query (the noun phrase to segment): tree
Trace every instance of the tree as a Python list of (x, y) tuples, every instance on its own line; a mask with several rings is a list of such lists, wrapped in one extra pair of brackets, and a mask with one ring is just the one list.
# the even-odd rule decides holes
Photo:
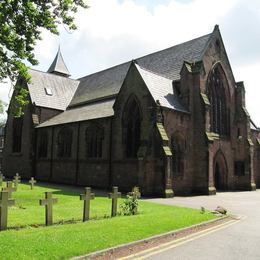
[(0, 127), (3, 127), (5, 125), (6, 121), (6, 119), (3, 115), (6, 108), (7, 104), (1, 100), (0, 101)]
[[(58, 27), (60, 24), (64, 24), (71, 30), (75, 30), (76, 26), (74, 22), (74, 14), (78, 11), (78, 7), (87, 8), (87, 6), (84, 2), (84, 0), (1, 0), (0, 3), (0, 81), (2, 81), (8, 77), (14, 82), (19, 74), (26, 82), (30, 82), (30, 76), (28, 73), (28, 67), (23, 63), (26, 61), (33, 65), (37, 65), (38, 63), (33, 52), (36, 44), (37, 40), (41, 40), (41, 32), (43, 28), (54, 34), (59, 34)], [(28, 93), (21, 87), (17, 86), (17, 90), (19, 97), (16, 101), (17, 105), (21, 107), (27, 104), (25, 100)]]

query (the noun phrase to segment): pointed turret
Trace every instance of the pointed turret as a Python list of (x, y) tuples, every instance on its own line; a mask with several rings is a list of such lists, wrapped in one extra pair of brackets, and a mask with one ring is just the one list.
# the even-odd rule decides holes
[(59, 47), (57, 54), (50, 67), (47, 72), (52, 73), (66, 77), (69, 77), (70, 75), (70, 73), (64, 61)]

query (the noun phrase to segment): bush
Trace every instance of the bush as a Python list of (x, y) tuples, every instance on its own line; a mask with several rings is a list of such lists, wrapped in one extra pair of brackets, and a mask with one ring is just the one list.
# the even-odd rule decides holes
[(127, 197), (120, 206), (122, 212), (120, 212), (124, 215), (136, 215), (138, 212), (138, 199), (139, 199), (141, 195), (138, 187), (134, 187), (132, 191), (127, 196)]

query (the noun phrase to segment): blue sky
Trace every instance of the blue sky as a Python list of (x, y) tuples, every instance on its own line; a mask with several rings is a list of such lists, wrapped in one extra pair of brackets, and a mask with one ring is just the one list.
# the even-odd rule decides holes
[[(248, 109), (254, 121), (260, 126), (259, 102), (260, 88), (258, 81), (258, 75), (260, 71), (260, 0), (217, 0), (157, 0), (87, 0), (91, 8), (81, 11), (77, 14), (76, 21), (78, 28), (77, 32), (69, 33), (61, 26), (61, 33), (59, 37), (43, 32), (43, 41), (38, 43), (35, 52), (40, 64), (37, 69), (46, 71), (51, 63), (60, 43), (63, 56), (74, 79), (141, 56), (155, 51), (160, 50), (211, 32), (216, 24), (219, 24), (222, 35), (236, 81), (244, 80), (246, 89), (246, 99)], [(0, 97), (8, 102), (8, 94), (10, 87), (0, 87)]]

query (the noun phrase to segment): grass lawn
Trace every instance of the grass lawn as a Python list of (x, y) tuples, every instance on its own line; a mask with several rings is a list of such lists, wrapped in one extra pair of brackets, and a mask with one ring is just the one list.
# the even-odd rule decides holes
[[(35, 186), (34, 190), (30, 190), (29, 185), (24, 184), (20, 184), (17, 192), (13, 193), (13, 197), (16, 201), (16, 206), (9, 208), (8, 223), (9, 230), (0, 232), (0, 239), (1, 259), (66, 259), (98, 250), (148, 237), (154, 235), (188, 226), (215, 218), (213, 214), (209, 213), (201, 214), (199, 210), (155, 204), (143, 201), (139, 202), (139, 214), (134, 216), (118, 216), (114, 218), (109, 217), (111, 209), (111, 200), (106, 197), (98, 196), (91, 202), (91, 220), (84, 223), (81, 222), (83, 207), (83, 202), (79, 200), (79, 196), (80, 190), (62, 186)], [(44, 212), (45, 206), (39, 206), (39, 199), (44, 198), (44, 191), (53, 191), (53, 197), (58, 198), (58, 204), (55, 204), (53, 209), (55, 225), (50, 227), (43, 226), (45, 218)], [(79, 222), (75, 224), (59, 224), (70, 220)], [(16, 227), (22, 227), (17, 230)]]

